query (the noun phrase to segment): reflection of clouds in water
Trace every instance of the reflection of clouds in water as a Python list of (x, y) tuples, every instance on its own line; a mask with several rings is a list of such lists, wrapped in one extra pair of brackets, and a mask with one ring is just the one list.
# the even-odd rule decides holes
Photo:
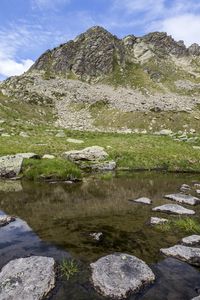
[(18, 181), (10, 180), (0, 180), (0, 192), (21, 192), (23, 190), (21, 182), (17, 180)]

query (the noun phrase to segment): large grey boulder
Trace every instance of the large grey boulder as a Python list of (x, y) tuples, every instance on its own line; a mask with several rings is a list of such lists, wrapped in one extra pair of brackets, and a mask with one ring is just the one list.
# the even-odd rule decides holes
[(96, 289), (102, 294), (107, 297), (116, 298), (121, 299), (126, 297), (129, 292), (135, 292), (140, 290), (144, 286), (151, 283), (155, 280), (155, 276), (150, 268), (141, 260), (134, 256), (129, 255), (121, 253), (113, 254), (101, 258), (94, 263), (90, 264), (92, 271), (92, 281)]
[(108, 157), (108, 155), (105, 151), (103, 147), (97, 146), (91, 146), (93, 147), (88, 147), (84, 149), (80, 150), (74, 150), (66, 152), (63, 155), (64, 157), (73, 161), (95, 161), (102, 160)]
[(2, 269), (0, 273), (0, 299), (5, 300), (12, 300), (10, 299), (19, 300), (40, 300), (48, 294), (52, 289), (55, 285), (55, 273), (54, 268), (55, 262), (53, 258), (46, 257), (32, 256), (32, 257), (16, 259), (11, 261), (5, 266)]
[(178, 193), (179, 194), (170, 194), (165, 196), (165, 198), (178, 202), (191, 205), (196, 205), (200, 203), (200, 199), (191, 195), (187, 195)]
[(187, 245), (191, 246), (200, 244), (200, 235), (192, 235), (187, 237), (186, 237), (182, 239), (182, 243), (185, 245)]
[(24, 159), (30, 159), (39, 158), (39, 155), (38, 155), (34, 153), (17, 153), (16, 156), (19, 157), (23, 158)]
[(21, 156), (13, 155), (10, 155), (6, 156), (0, 157), (0, 177), (3, 177), (10, 178), (18, 176), (21, 170), (23, 159)]
[(175, 204), (164, 204), (166, 205), (159, 206), (152, 209), (153, 211), (157, 211), (167, 213), (169, 213), (181, 215), (194, 215), (195, 213), (195, 211), (187, 209), (179, 205)]
[(164, 255), (176, 258), (180, 260), (185, 261), (190, 264), (197, 266), (200, 266), (200, 248), (189, 247), (182, 245), (175, 245), (175, 246), (168, 248), (163, 248), (160, 250)]

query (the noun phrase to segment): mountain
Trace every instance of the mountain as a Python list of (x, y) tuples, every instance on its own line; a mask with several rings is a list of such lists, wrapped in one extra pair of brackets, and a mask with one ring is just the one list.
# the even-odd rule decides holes
[(0, 93), (13, 101), (33, 105), (50, 107), (54, 113), (55, 124), (62, 127), (85, 130), (125, 130), (135, 130), (139, 129), (153, 131), (165, 128), (180, 130), (192, 120), (192, 126), (197, 130), (200, 117), (199, 107), (200, 103), (200, 46), (196, 43), (187, 48), (182, 41), (176, 41), (170, 36), (163, 32), (154, 32), (141, 37), (130, 35), (120, 39), (100, 26), (94, 26), (73, 40), (47, 51), (39, 57), (32, 67), (24, 75), (9, 78), (0, 84)]

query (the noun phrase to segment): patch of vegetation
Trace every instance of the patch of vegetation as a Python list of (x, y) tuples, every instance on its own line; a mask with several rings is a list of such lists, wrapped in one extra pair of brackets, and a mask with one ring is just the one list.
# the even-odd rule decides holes
[(200, 224), (197, 220), (187, 217), (189, 218), (182, 218), (175, 220), (171, 220), (168, 222), (163, 224), (157, 225), (157, 228), (162, 231), (170, 231), (178, 229), (186, 233), (195, 234), (199, 234), (200, 232)]
[(60, 265), (60, 268), (62, 276), (66, 277), (67, 279), (68, 280), (77, 273), (78, 273), (79, 270), (78, 265), (74, 259), (63, 259)]
[(106, 172), (108, 173), (101, 174), (100, 179), (103, 180), (112, 180), (114, 175), (112, 172)]
[(22, 173), (25, 178), (32, 180), (46, 179), (57, 180), (74, 180), (81, 179), (81, 172), (79, 168), (74, 164), (71, 162), (67, 160), (59, 159), (51, 159), (53, 160), (45, 159), (26, 159), (23, 163)]

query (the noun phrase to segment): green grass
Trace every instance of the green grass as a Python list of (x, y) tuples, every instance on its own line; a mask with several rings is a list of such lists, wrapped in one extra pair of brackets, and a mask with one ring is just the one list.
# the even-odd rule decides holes
[(77, 273), (78, 273), (79, 269), (78, 270), (78, 265), (75, 260), (71, 259), (63, 259), (60, 265), (60, 268), (62, 276), (66, 277), (67, 279), (68, 280)]
[(200, 224), (197, 220), (187, 217), (189, 218), (182, 218), (175, 220), (170, 220), (169, 222), (162, 224), (156, 226), (159, 230), (164, 231), (180, 230), (184, 232), (184, 233), (195, 234), (199, 234), (200, 232)]
[(72, 180), (81, 179), (81, 172), (78, 167), (71, 162), (67, 161), (68, 160), (56, 159), (51, 159), (53, 160), (45, 159), (40, 159), (42, 160), (36, 159), (26, 159), (23, 163), (22, 173), (24, 177), (30, 180), (48, 179), (55, 180)]

